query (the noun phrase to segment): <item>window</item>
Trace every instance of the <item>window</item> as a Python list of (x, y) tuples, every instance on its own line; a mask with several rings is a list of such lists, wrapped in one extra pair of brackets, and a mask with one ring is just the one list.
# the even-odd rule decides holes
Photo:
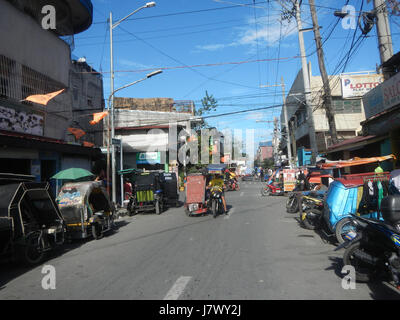
[(362, 111), (361, 104), (361, 100), (357, 99), (358, 100), (355, 100), (333, 99), (332, 101), (332, 105), (334, 113), (339, 114), (344, 114), (361, 113)]

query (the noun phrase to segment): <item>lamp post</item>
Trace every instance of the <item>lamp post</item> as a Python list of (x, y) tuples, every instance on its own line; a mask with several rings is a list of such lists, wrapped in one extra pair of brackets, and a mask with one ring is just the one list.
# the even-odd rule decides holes
[[(112, 201), (115, 202), (116, 200), (116, 173), (115, 148), (113, 144), (111, 142), (114, 137), (115, 132), (111, 132), (111, 137), (109, 136), (110, 137), (108, 143), (109, 147), (111, 143), (111, 145), (112, 155), (111, 159), (112, 177)], [(111, 102), (118, 91), (122, 90), (152, 77), (161, 73), (162, 73), (162, 70), (158, 70), (153, 72), (146, 75), (146, 77), (123, 86), (113, 91), (109, 97), (108, 101), (109, 109), (111, 106)], [(114, 114), (113, 112), (111, 116), (112, 124), (114, 124)], [(108, 159), (107, 168), (109, 168), (109, 156)], [(112, 129), (114, 129), (113, 126)], [(110, 148), (107, 149), (110, 150)], [(108, 175), (109, 177), (109, 172)]]
[[(121, 23), (137, 12), (145, 8), (155, 7), (156, 3), (154, 2), (148, 2), (143, 6), (137, 9), (122, 19), (113, 24), (113, 19), (112, 12), (110, 12), (109, 24), (110, 30), (110, 75), (111, 79), (110, 88), (111, 96), (110, 94), (109, 105), (110, 114), (111, 138), (108, 134), (109, 141), (108, 142), (110, 147), (110, 142), (114, 137), (115, 133), (114, 122), (114, 96), (115, 92), (134, 84), (133, 83), (124, 87), (114, 91), (114, 76), (113, 41), (113, 29), (117, 27)], [(112, 173), (112, 200), (115, 204), (116, 201), (115, 190), (115, 150), (114, 145), (111, 145), (111, 149)], [(108, 162), (107, 173), (107, 179), (109, 182), (109, 164)], [(109, 163), (109, 154), (107, 159)]]

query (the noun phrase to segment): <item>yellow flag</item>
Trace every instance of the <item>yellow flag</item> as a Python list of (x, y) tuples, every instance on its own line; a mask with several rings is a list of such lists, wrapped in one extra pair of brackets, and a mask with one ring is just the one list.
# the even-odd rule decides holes
[(97, 124), (108, 115), (108, 111), (104, 111), (106, 112), (102, 112), (93, 114), (93, 120), (89, 122), (91, 125), (95, 125)]
[(33, 95), (29, 96), (25, 99), (23, 100), (33, 102), (38, 104), (47, 105), (49, 101), (60, 94), (66, 90), (64, 89), (61, 90), (56, 92), (55, 92), (42, 95)]

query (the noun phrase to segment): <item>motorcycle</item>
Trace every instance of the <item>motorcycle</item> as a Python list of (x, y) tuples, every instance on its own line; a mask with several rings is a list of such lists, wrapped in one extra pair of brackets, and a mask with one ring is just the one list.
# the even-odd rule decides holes
[(301, 202), (300, 218), (301, 226), (309, 230), (314, 230), (320, 227), (323, 222), (324, 203), (323, 199), (317, 197), (307, 196), (303, 196)]
[(228, 190), (231, 191), (239, 191), (240, 189), (239, 185), (236, 179), (230, 179), (228, 182)]
[(347, 233), (346, 237), (349, 241), (345, 242), (335, 250), (338, 250), (344, 247), (346, 249), (343, 256), (344, 265), (352, 265), (355, 269), (357, 282), (370, 282), (379, 275), (384, 275), (394, 282), (395, 286), (400, 290), (400, 195), (386, 197), (382, 200), (381, 211), (384, 221), (359, 217), (355, 215), (352, 216), (352, 224), (355, 229)]
[(210, 205), (213, 216), (215, 218), (219, 215), (223, 213), (224, 213), (224, 208), (222, 200), (223, 192), (222, 188), (220, 187), (212, 187), (210, 190)]

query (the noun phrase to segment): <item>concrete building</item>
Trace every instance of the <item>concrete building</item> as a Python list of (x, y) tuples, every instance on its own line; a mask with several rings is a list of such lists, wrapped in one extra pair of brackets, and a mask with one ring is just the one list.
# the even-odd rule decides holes
[[(173, 167), (177, 165), (176, 161), (172, 160), (169, 154), (170, 146), (177, 149), (184, 143), (184, 140), (179, 140), (178, 135), (183, 129), (190, 132), (194, 118), (194, 102), (176, 102), (172, 99), (168, 98), (153, 98), (145, 99), (123, 98), (115, 98), (114, 102), (115, 108), (115, 137), (122, 140), (123, 144), (123, 162), (125, 168), (158, 169), (169, 171)], [(176, 122), (176, 131), (169, 125)]]
[(273, 149), (272, 142), (261, 142), (259, 145), (257, 152), (256, 159), (260, 164), (262, 164), (264, 160), (273, 158)]
[[(332, 94), (333, 110), (339, 141), (343, 141), (347, 139), (354, 138), (362, 128), (360, 123), (365, 120), (365, 114), (362, 100), (362, 96), (369, 91), (380, 84), (383, 80), (383, 76), (368, 72), (361, 72), (357, 73), (351, 73), (334, 76), (329, 77), (331, 90)], [(309, 128), (307, 121), (307, 112), (304, 102), (304, 86), (302, 72), (300, 70), (287, 96), (287, 109), (289, 128), (289, 135), (292, 148), (292, 155), (296, 156), (298, 149), (302, 147), (306, 149), (310, 149)], [(323, 86), (321, 76), (312, 76), (311, 65), (309, 63), (309, 73), (311, 93), (311, 97), (318, 152), (322, 153), (326, 152), (331, 145), (329, 130), (329, 126), (324, 106), (323, 95)], [(281, 130), (284, 136), (281, 146), (284, 154), (287, 154), (286, 142), (285, 138), (287, 130), (284, 115), (282, 111), (281, 116)]]
[[(360, 136), (344, 141), (341, 143), (330, 147), (328, 151), (330, 159), (347, 159), (355, 157), (364, 157), (383, 156), (393, 154), (400, 160), (400, 53), (399, 52), (381, 66), (385, 68), (393, 71), (393, 75), (378, 86), (363, 96), (366, 119), (361, 123), (362, 129)], [(395, 168), (400, 168), (400, 162), (393, 163), (386, 160), (382, 165), (382, 168), (389, 171)]]
[[(84, 147), (80, 144), (69, 144), (68, 132), (73, 116), (73, 91), (70, 87), (70, 74), (75, 71), (71, 64), (71, 45), (73, 45), (73, 35), (87, 29), (92, 23), (93, 8), (90, 0), (51, 0), (47, 1), (11, 0), (0, 0), (0, 40), (4, 45), (0, 46), (0, 145), (0, 163), (2, 171), (35, 175), (38, 180), (46, 181), (57, 171), (73, 166), (78, 166), (90, 169), (92, 160), (99, 154), (99, 150)], [(45, 15), (41, 13), (44, 5), (53, 5), (57, 12), (56, 29), (43, 29), (42, 21)], [(24, 101), (29, 95), (51, 93), (65, 88), (65, 92), (51, 100), (47, 106)]]

